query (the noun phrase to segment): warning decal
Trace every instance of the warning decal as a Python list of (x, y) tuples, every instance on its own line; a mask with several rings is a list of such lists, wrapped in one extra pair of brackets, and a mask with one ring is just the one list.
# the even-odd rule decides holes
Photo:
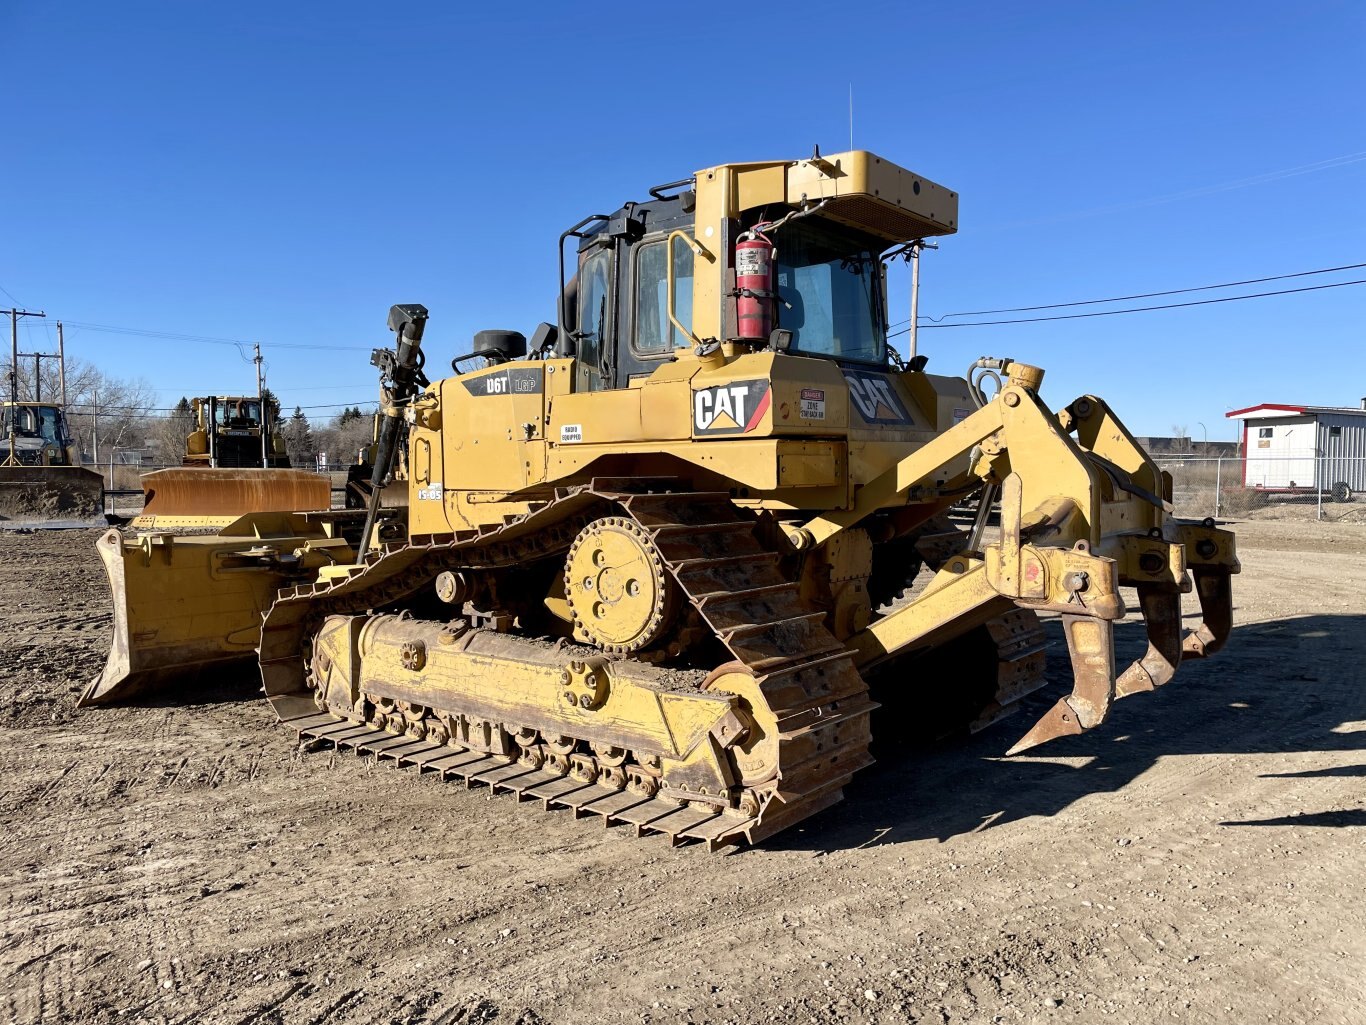
[(745, 249), (737, 249), (735, 256), (735, 272), (737, 277), (761, 275), (767, 273), (767, 251), (756, 248), (747, 248)]
[(768, 379), (729, 383), (696, 390), (693, 394), (694, 434), (724, 434), (747, 433), (756, 429), (770, 405), (770, 385)]
[(800, 393), (799, 416), (804, 419), (825, 420), (825, 393), (823, 389), (809, 388), (803, 388)]

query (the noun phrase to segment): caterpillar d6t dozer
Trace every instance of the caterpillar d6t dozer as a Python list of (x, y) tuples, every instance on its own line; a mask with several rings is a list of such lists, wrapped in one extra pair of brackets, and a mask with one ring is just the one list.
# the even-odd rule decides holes
[(331, 492), (330, 479), (322, 474), (291, 468), (283, 440), (270, 429), (271, 418), (260, 397), (210, 396), (192, 399), (193, 429), (187, 437), (183, 467), (152, 471), (140, 477), (145, 508), (131, 523), (136, 528), (222, 527), (249, 513), (326, 510), (330, 507)]
[[(1231, 630), (1230, 575), (1239, 569), (1230, 532), (1170, 516), (1170, 483), (1100, 398), (1086, 395), (1055, 412), (1039, 398), (1044, 371), (1017, 360), (979, 359), (966, 378), (927, 374), (923, 358), (903, 366), (887, 345), (884, 262), (907, 243), (956, 230), (956, 194), (863, 151), (821, 158), (712, 167), (563, 233), (577, 250), (577, 271), (562, 289), (558, 321), (534, 332), (482, 331), (445, 379), (428, 381), (422, 345), (427, 310), (394, 306), (395, 347), (375, 351), (383, 402), (373, 479), (409, 493), (405, 511), (385, 513), (376, 487), (367, 511), (247, 516), (214, 537), (107, 533), (99, 545), (115, 594), (115, 638), (107, 667), (83, 701), (106, 703), (204, 665), (257, 656), (266, 694), (282, 721), (301, 736), (670, 837), (716, 845), (758, 841), (838, 801), (850, 775), (869, 763), (874, 702), (905, 697), (966, 722), (988, 722), (1044, 681), (1040, 613), (1060, 618), (1075, 683), (1011, 750), (1098, 726), (1115, 700), (1168, 683), (1181, 660), (1215, 652)], [(1134, 588), (1150, 641), (1141, 660), (1117, 672), (1113, 625), (1127, 610), (1120, 588)], [(1182, 639), (1181, 596), (1195, 581), (1204, 623)], [(947, 513), (967, 503), (978, 510), (970, 527), (955, 529)], [(894, 733), (910, 726), (915, 710), (882, 726)]]

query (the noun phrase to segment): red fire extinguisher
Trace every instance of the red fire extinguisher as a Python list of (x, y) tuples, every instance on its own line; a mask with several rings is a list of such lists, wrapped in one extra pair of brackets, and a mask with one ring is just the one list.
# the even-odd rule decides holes
[(747, 232), (737, 240), (735, 256), (737, 335), (742, 340), (767, 341), (773, 328), (773, 303), (775, 298), (773, 274), (773, 244), (759, 233)]

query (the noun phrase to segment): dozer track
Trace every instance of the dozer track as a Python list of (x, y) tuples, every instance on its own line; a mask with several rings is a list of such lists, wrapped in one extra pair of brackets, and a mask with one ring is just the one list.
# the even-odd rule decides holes
[[(266, 692), (279, 718), (307, 741), (323, 742), (519, 796), (632, 827), (639, 833), (661, 833), (675, 843), (696, 839), (712, 847), (760, 840), (837, 802), (853, 772), (871, 763), (868, 690), (847, 649), (824, 627), (825, 612), (806, 603), (779, 567), (780, 555), (761, 544), (753, 519), (733, 506), (727, 494), (626, 491), (617, 482), (559, 491), (553, 501), (496, 529), (419, 537), (386, 548), (347, 578), (284, 589), (265, 618), (260, 653)], [(647, 535), (694, 615), (678, 615), (678, 623), (702, 623), (734, 657), (701, 680), (700, 692), (738, 696), (749, 731), (735, 749), (735, 778), (724, 792), (672, 782), (656, 753), (557, 732), (545, 722), (489, 721), (484, 709), (362, 699), (351, 710), (324, 700), (310, 644), (330, 618), (401, 606), (432, 586), (440, 572), (494, 570), (564, 553), (583, 526), (603, 515), (626, 516)], [(649, 678), (657, 667), (635, 659), (602, 658), (611, 676)]]
[[(964, 727), (974, 735), (1015, 713), (1018, 702), (1047, 686), (1046, 653), (1048, 639), (1041, 621), (1032, 609), (1015, 606), (986, 620), (979, 626), (934, 649), (902, 655), (875, 670), (875, 679), (914, 676), (931, 679), (954, 679), (962, 682), (959, 688), (937, 691), (939, 699), (958, 698), (966, 703), (963, 708), (931, 709), (932, 698), (923, 691), (915, 692), (915, 714), (922, 715), (927, 711), (944, 712), (930, 732), (936, 736)], [(884, 615), (909, 607), (920, 595), (934, 574), (922, 571), (878, 612)]]

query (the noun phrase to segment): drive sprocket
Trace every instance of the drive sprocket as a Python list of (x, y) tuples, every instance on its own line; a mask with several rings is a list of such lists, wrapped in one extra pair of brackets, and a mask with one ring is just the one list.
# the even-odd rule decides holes
[(576, 637), (609, 652), (626, 654), (640, 651), (659, 641), (670, 627), (677, 607), (677, 585), (665, 568), (664, 561), (650, 536), (632, 519), (612, 516), (594, 520), (580, 531), (565, 558), (565, 595), (572, 612)]

